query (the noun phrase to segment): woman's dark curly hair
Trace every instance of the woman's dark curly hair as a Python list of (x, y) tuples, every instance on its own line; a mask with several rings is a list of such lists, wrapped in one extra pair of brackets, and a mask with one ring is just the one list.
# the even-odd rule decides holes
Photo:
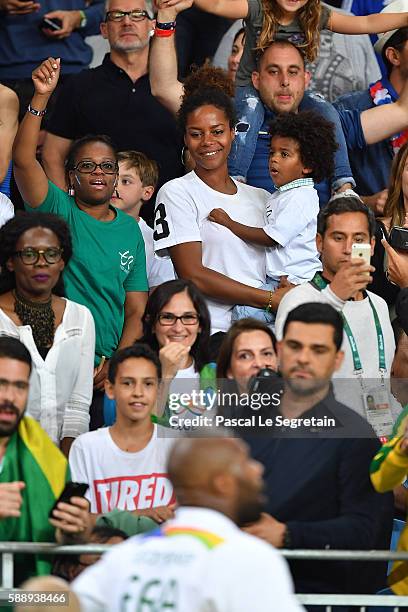
[[(61, 248), (63, 249), (62, 258), (66, 265), (69, 261), (72, 255), (72, 244), (70, 231), (66, 222), (60, 217), (54, 214), (48, 213), (34, 212), (30, 213), (21, 211), (17, 213), (15, 217), (7, 222), (0, 230), (0, 295), (15, 288), (15, 274), (7, 269), (7, 262), (16, 250), (16, 245), (20, 237), (27, 231), (33, 228), (43, 228), (51, 230), (57, 237)], [(64, 296), (64, 288), (62, 274), (53, 290), (54, 295)]]
[(209, 360), (208, 350), (210, 334), (210, 315), (204, 297), (194, 284), (190, 281), (182, 279), (178, 279), (161, 283), (149, 297), (144, 314), (142, 318), (143, 326), (143, 337), (137, 342), (142, 342), (147, 344), (154, 350), (158, 352), (160, 348), (155, 334), (154, 329), (159, 314), (174, 295), (186, 291), (192, 301), (199, 316), (199, 324), (201, 329), (194, 344), (191, 348), (190, 353), (194, 360), (195, 370), (199, 372)]
[(211, 66), (206, 65), (193, 71), (191, 75), (184, 81), (184, 94), (182, 100), (181, 106), (178, 112), (178, 121), (181, 132), (185, 133), (188, 115), (192, 112), (204, 105), (212, 105), (225, 112), (229, 122), (230, 127), (233, 129), (237, 121), (233, 101), (234, 91), (234, 84), (225, 71), (219, 68), (215, 68)]
[(289, 138), (293, 139), (298, 145), (302, 162), (305, 167), (313, 169), (309, 175), (317, 184), (325, 179), (330, 179), (334, 172), (334, 155), (338, 147), (335, 137), (334, 126), (333, 124), (314, 111), (303, 111), (298, 113), (288, 113), (280, 115), (271, 122), (269, 130), (271, 137), (277, 136)]

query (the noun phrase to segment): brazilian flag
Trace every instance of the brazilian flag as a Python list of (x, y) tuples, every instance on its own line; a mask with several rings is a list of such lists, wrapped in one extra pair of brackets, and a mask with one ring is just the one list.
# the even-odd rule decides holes
[[(25, 484), (25, 488), (21, 492), (23, 501), (21, 507), (21, 517), (0, 520), (0, 541), (29, 542), (55, 542), (55, 529), (49, 522), (48, 517), (50, 510), (62, 492), (66, 482), (69, 478), (69, 471), (67, 459), (55, 445), (37, 422), (30, 417), (24, 417), (21, 421), (17, 431), (11, 436), (7, 446), (0, 474), (0, 483), (9, 483), (22, 480)], [(15, 585), (19, 586), (20, 582), (31, 576), (49, 574), (51, 566), (51, 556), (29, 555), (19, 555), (14, 557), (15, 561)]]

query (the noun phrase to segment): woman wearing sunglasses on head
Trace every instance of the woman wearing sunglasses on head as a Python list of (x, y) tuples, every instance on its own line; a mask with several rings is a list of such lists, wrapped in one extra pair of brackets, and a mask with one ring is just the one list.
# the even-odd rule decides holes
[[(63, 297), (62, 271), (72, 255), (71, 237), (67, 224), (56, 215), (43, 213), (19, 213), (15, 218), (7, 222), (0, 230), (0, 334), (17, 337), (29, 349), (33, 363), (27, 412), (38, 421), (56, 444), (67, 454), (74, 438), (89, 430), (89, 408), (92, 396), (93, 366), (95, 343), (95, 333), (92, 315), (87, 308)], [(6, 406), (2, 404), (0, 408), (0, 427), (13, 409), (12, 405)]]

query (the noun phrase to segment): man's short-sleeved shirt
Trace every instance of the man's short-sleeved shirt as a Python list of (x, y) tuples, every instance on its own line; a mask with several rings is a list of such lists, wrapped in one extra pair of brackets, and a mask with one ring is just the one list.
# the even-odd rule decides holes
[(243, 532), (228, 518), (215, 510), (198, 507), (183, 507), (176, 510), (176, 516), (151, 533), (135, 537), (111, 549), (102, 559), (84, 572), (75, 580), (72, 586), (81, 603), (81, 609), (87, 612), (117, 612), (121, 611), (160, 612), (262, 612), (272, 609), (282, 612), (301, 612), (304, 608), (296, 601), (289, 572), (286, 563), (275, 548), (260, 539)]
[[(98, 221), (78, 208), (73, 198), (50, 182), (46, 199), (36, 210), (58, 214), (65, 219), (71, 230), (73, 249), (73, 256), (63, 272), (66, 297), (89, 308), (94, 318), (96, 334), (96, 355), (110, 357), (118, 345), (122, 332), (124, 317), (124, 303), (127, 292), (140, 291), (147, 291), (147, 286), (144, 243), (140, 230), (136, 221), (121, 211), (114, 208), (116, 215), (114, 220), (107, 222)], [(26, 210), (33, 210), (26, 204)]]
[(88, 134), (106, 134), (112, 139), (118, 150), (139, 150), (158, 162), (160, 184), (181, 175), (183, 170), (180, 157), (180, 140), (174, 118), (168, 110), (163, 107), (151, 93), (148, 73), (142, 76), (134, 83), (124, 70), (115, 65), (107, 54), (101, 66), (93, 69), (85, 70), (71, 78), (62, 88), (49, 121), (47, 129), (50, 133), (73, 141)]
[[(260, 287), (266, 280), (266, 249), (241, 240), (225, 227), (208, 220), (208, 216), (213, 208), (223, 208), (236, 222), (255, 227), (264, 227), (266, 220), (266, 204), (269, 194), (262, 190), (234, 181), (237, 187), (237, 193), (233, 195), (223, 194), (207, 186), (193, 171), (183, 177), (170, 182), (161, 188), (157, 196), (155, 214), (155, 252), (161, 255), (166, 255), (166, 248), (189, 242), (202, 242), (202, 264), (206, 267), (251, 287)], [(228, 304), (207, 298), (207, 302), (210, 312), (212, 333), (219, 331), (227, 331), (231, 323), (231, 311), (234, 304)]]

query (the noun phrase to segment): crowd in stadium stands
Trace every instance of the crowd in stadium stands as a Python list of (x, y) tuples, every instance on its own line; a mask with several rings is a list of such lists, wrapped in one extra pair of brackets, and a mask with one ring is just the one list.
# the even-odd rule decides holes
[[(69, 610), (92, 612), (135, 610), (194, 612), (286, 612), (323, 609), (301, 604), (295, 594), (340, 594), (339, 612), (350, 610), (340, 596), (354, 594), (408, 595), (408, 562), (353, 561), (353, 550), (408, 550), (408, 221), (408, 0), (106, 0), (0, 0), (0, 553), (2, 542), (113, 545), (107, 553), (36, 555), (26, 552), (15, 557), (14, 587), (69, 594)], [(347, 550), (351, 557), (344, 561), (284, 560), (279, 549)], [(5, 585), (0, 583), (0, 610), (5, 601)]]

